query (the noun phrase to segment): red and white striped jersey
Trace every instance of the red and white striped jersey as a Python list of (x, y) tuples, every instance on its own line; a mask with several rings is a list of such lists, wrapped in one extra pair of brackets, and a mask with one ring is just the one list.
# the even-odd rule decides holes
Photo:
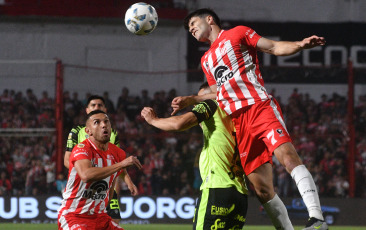
[(90, 160), (93, 167), (106, 167), (118, 163), (126, 158), (126, 153), (115, 145), (110, 143), (108, 146), (108, 150), (104, 151), (98, 149), (89, 138), (74, 147), (70, 156), (70, 165), (68, 179), (66, 187), (63, 193), (63, 199), (62, 204), (59, 210), (59, 214), (64, 215), (69, 213), (76, 214), (84, 214), (91, 215), (106, 212), (105, 208), (107, 207), (109, 199), (109, 190), (112, 185), (113, 181), (122, 171), (117, 172), (102, 180), (88, 183), (82, 182), (74, 166), (75, 162), (79, 160), (86, 159)]
[(260, 73), (256, 47), (258, 41), (261, 37), (255, 31), (248, 27), (242, 26), (238, 26), (226, 31), (221, 29), (217, 39), (212, 44), (209, 50), (203, 56), (201, 60), (201, 64), (209, 85), (217, 84), (217, 100), (220, 106), (228, 115), (240, 109), (258, 102), (267, 100), (271, 98), (264, 87), (264, 82)]

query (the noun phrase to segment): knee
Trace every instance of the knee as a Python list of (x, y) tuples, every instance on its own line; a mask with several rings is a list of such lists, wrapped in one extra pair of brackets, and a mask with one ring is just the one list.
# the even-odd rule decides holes
[(257, 187), (259, 188), (255, 188), (256, 194), (256, 195), (261, 203), (266, 203), (271, 200), (274, 196), (275, 194), (274, 190), (268, 187)]
[(286, 169), (289, 173), (296, 167), (299, 165), (303, 164), (297, 152), (293, 146), (291, 145), (292, 146), (288, 146), (281, 148), (279, 148), (277, 152), (275, 152), (276, 157), (280, 162)]

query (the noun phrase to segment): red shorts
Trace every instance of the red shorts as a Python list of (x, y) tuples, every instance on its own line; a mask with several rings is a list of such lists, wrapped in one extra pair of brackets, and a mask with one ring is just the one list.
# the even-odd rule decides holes
[(112, 219), (112, 218), (105, 213), (99, 214), (90, 215), (74, 214), (70, 214), (72, 213), (64, 215), (63, 216), (59, 215), (58, 220), (58, 229), (61, 230), (66, 230), (64, 229), (73, 230), (103, 230), (123, 230), (123, 228), (116, 224)]
[(287, 131), (285, 124), (284, 124), (282, 112), (277, 102), (273, 99), (257, 103), (246, 108), (240, 109), (232, 114), (232, 119), (235, 125), (239, 152), (242, 166), (246, 175), (250, 174), (257, 168), (265, 163), (270, 162), (272, 165), (272, 156), (275, 149), (282, 144), (292, 141)]

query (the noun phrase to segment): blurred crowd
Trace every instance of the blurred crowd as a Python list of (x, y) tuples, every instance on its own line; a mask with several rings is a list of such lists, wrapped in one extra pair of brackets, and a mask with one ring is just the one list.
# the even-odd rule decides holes
[[(130, 93), (128, 88), (123, 88), (116, 104), (109, 98), (108, 91), (103, 94), (108, 112), (111, 118), (113, 128), (117, 130), (121, 146), (128, 154), (137, 156), (143, 165), (143, 170), (139, 171), (132, 167), (127, 170), (138, 188), (140, 195), (177, 195), (192, 196), (198, 193), (201, 182), (198, 167), (199, 154), (203, 143), (202, 134), (199, 127), (180, 133), (163, 132), (147, 124), (140, 116), (141, 109), (146, 106), (153, 107), (159, 117), (169, 117), (171, 112), (170, 102), (176, 96), (176, 90), (154, 92), (152, 98), (147, 90)], [(320, 102), (316, 102), (309, 94), (304, 94), (295, 89), (285, 103), (276, 94), (275, 89), (271, 92), (281, 105), (287, 127), (298, 153), (313, 176), (318, 188), (320, 196), (333, 197), (347, 197), (349, 188), (348, 167), (348, 158), (347, 102), (345, 98), (335, 93), (321, 96)], [(16, 132), (11, 135), (0, 135), (0, 195), (36, 195), (61, 193), (66, 183), (67, 171), (56, 174), (55, 135), (21, 135), (25, 132)], [(30, 88), (25, 94), (8, 89), (0, 95), (0, 119), (2, 131), (6, 128), (51, 128), (55, 127), (54, 114), (54, 102), (45, 91), (39, 100)], [(366, 197), (366, 95), (362, 95), (356, 101), (355, 109), (356, 145), (356, 197)], [(81, 100), (78, 94), (64, 91), (64, 128), (65, 140), (72, 127), (84, 123), (86, 102), (90, 94), (86, 94)], [(292, 196), (299, 196), (297, 189), (288, 173), (274, 158), (274, 181), (278, 194), (283, 197)], [(129, 194), (125, 184), (119, 183), (122, 194)]]

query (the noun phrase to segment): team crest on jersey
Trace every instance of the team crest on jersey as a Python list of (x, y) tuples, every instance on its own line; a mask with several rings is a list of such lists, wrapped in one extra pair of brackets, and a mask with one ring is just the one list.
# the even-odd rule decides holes
[(277, 129), (276, 131), (279, 135), (280, 137), (284, 136), (282, 129)]
[(87, 134), (85, 134), (85, 138), (88, 139), (89, 137), (89, 135)]
[(206, 60), (206, 62), (204, 62), (204, 64), (207, 70), (209, 68), (209, 64)]
[(85, 144), (80, 143), (79, 142), (78, 147), (81, 148), (85, 147)]
[(72, 138), (72, 133), (69, 133), (68, 138), (68, 140), (71, 140)]

